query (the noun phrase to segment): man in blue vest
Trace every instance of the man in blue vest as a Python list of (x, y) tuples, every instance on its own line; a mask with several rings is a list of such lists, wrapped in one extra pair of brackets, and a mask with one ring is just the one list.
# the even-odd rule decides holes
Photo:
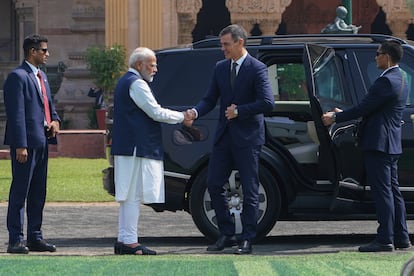
[(172, 124), (183, 122), (185, 118), (185, 113), (162, 108), (157, 102), (148, 84), (153, 78), (157, 71), (156, 54), (148, 48), (141, 47), (134, 50), (129, 59), (129, 69), (119, 81), (114, 93), (114, 117), (111, 153), (114, 157), (115, 189), (115, 198), (119, 205), (119, 221), (118, 238), (114, 248), (115, 254), (147, 255), (156, 255), (155, 251), (149, 249), (139, 243), (137, 230), (140, 203), (164, 203), (164, 198), (163, 155), (161, 129), (160, 122)]

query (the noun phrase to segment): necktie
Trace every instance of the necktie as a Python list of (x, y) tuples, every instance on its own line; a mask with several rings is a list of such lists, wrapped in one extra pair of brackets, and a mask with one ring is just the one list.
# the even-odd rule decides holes
[(39, 78), (41, 86), (41, 91), (42, 93), (44, 106), (45, 118), (48, 125), (51, 123), (51, 117), (50, 113), (48, 97), (47, 96), (45, 84), (41, 74), (39, 70), (37, 74), (37, 75)]
[(233, 89), (235, 79), (237, 75), (236, 72), (237, 72), (236, 69), (238, 64), (235, 62), (232, 63), (231, 77), (230, 82), (231, 80), (231, 86)]

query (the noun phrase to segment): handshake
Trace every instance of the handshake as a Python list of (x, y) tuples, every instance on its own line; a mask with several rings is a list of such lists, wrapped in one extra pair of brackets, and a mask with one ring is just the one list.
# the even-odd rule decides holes
[(191, 127), (193, 123), (196, 118), (196, 111), (193, 109), (189, 109), (186, 111), (181, 112), (184, 114), (184, 119), (183, 124), (188, 127)]
[[(187, 111), (183, 111), (184, 117), (184, 119), (183, 124), (188, 127), (192, 126), (193, 123), (197, 116), (195, 109), (188, 109)], [(238, 115), (237, 109), (237, 105), (233, 104), (230, 104), (225, 111), (225, 117), (229, 120), (236, 118)]]

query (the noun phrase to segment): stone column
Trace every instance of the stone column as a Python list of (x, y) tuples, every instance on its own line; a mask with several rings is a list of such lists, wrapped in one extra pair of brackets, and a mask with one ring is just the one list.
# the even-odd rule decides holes
[(246, 30), (249, 33), (255, 24), (259, 24), (263, 35), (274, 35), (281, 21), (283, 12), (285, 11), (286, 7), (290, 5), (292, 0), (227, 0), (226, 5), (231, 14), (231, 19), (232, 23), (242, 25)]
[[(37, 19), (37, 3), (33, 0), (15, 0), (15, 7), (17, 15), (18, 27), (18, 34), (19, 38), (18, 41), (22, 43), (25, 37), (33, 33), (37, 33), (38, 26), (36, 25)], [(18, 48), (19, 50), (19, 60), (24, 60), (24, 53), (20, 44)]]
[(175, 1), (167, 0), (162, 0), (162, 33), (161, 35), (163, 39), (162, 44), (162, 48), (171, 47), (176, 46), (178, 42), (178, 33), (179, 35), (178, 25), (177, 6)]
[(406, 39), (406, 33), (408, 26), (413, 20), (413, 16), (411, 15), (405, 0), (377, 0), (378, 5), (381, 6), (386, 15), (387, 22), (386, 22), (392, 31), (394, 36), (404, 39)]
[(178, 23), (178, 44), (192, 43), (192, 32), (196, 24), (197, 18), (197, 14), (202, 6), (202, 0), (176, 0), (177, 9)]

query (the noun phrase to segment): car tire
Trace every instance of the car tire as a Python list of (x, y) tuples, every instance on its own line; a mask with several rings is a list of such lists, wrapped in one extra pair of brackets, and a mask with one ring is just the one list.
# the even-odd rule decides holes
[[(260, 165), (259, 170), (259, 177), (260, 181), (259, 192), (259, 216), (258, 220), (256, 241), (265, 237), (273, 228), (280, 214), (281, 208), (281, 194), (276, 180), (265, 166)], [(208, 192), (206, 183), (207, 175), (207, 168), (204, 168), (196, 177), (190, 193), (190, 212), (194, 222), (202, 234), (211, 241), (215, 241), (219, 237), (220, 233), (218, 230), (214, 210), (211, 206), (211, 200)], [(233, 171), (228, 181), (237, 183), (235, 184), (226, 184), (226, 189), (231, 191), (231, 199), (229, 204), (233, 204), (230, 210), (235, 216), (236, 235), (241, 234), (241, 221), (240, 216), (242, 204), (242, 194), (241, 187), (238, 187), (238, 171)], [(229, 189), (230, 185), (234, 188)]]

